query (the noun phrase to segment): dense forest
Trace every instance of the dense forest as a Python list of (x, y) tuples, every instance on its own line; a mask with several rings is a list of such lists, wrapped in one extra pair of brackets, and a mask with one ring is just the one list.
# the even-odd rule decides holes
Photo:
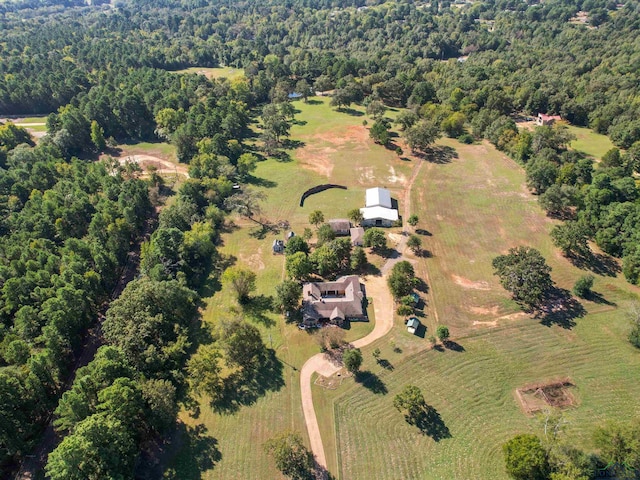
[[(530, 187), (550, 214), (568, 220), (552, 232), (557, 245), (576, 261), (592, 255), (587, 242), (592, 239), (605, 252), (623, 259), (623, 271), (629, 282), (640, 283), (640, 197), (634, 175), (640, 172), (640, 3), (597, 0), (552, 0), (539, 4), (508, 0), (453, 4), (449, 1), (273, 0), (250, 2), (191, 0), (120, 0), (108, 5), (67, 0), (14, 0), (0, 3), (0, 115), (46, 114), (48, 135), (35, 145), (26, 131), (9, 123), (0, 127), (0, 466), (11, 465), (28, 454), (53, 413), (55, 429), (67, 435), (51, 457), (46, 471), (53, 478), (131, 478), (138, 450), (174, 426), (179, 402), (188, 403), (191, 392), (208, 391), (198, 365), (205, 360), (241, 362), (231, 354), (236, 337), (254, 339), (257, 362), (269, 356), (248, 325), (232, 323), (212, 337), (226, 349), (226, 356), (201, 347), (196, 354), (198, 288), (217, 265), (216, 243), (226, 210), (248, 208), (255, 199), (233, 195), (233, 182), (241, 182), (255, 166), (256, 155), (246, 144), (250, 123), (261, 119), (265, 154), (275, 154), (292, 115), (287, 94), (335, 89), (334, 104), (340, 108), (355, 103), (403, 108), (397, 123), (418, 151), (441, 131), (468, 143), (485, 138), (525, 166)], [(174, 203), (162, 210), (156, 223), (149, 192), (155, 185), (138, 177), (130, 166), (91, 161), (92, 156), (117, 142), (162, 139), (176, 145), (179, 160), (190, 164), (190, 179), (181, 185)], [(617, 147), (599, 160), (567, 148), (572, 138), (562, 124), (530, 131), (517, 128), (517, 115), (560, 114), (564, 120), (608, 135)], [(77, 371), (71, 388), (63, 392), (84, 336), (106, 307), (135, 246), (142, 241), (140, 273), (110, 305), (103, 323), (104, 345), (91, 363)], [(223, 65), (244, 69), (245, 77), (233, 81), (173, 72), (191, 66), (214, 67)], [(87, 457), (90, 471), (77, 470), (78, 455)], [(389, 124), (379, 123), (376, 130), (382, 139)]]

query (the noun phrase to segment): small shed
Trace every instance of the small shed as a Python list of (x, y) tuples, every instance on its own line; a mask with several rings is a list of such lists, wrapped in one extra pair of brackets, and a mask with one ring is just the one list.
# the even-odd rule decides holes
[(350, 230), (351, 226), (349, 219), (332, 219), (327, 222), (333, 231), (337, 236), (345, 236), (350, 234)]
[(272, 248), (274, 254), (279, 253), (283, 253), (284, 251), (284, 241), (279, 239), (275, 239), (273, 243)]
[(415, 317), (412, 317), (408, 320), (407, 325), (407, 331), (412, 334), (416, 334), (416, 332), (420, 325), (420, 321)]
[(414, 305), (418, 305), (420, 301), (420, 297), (416, 292), (412, 292), (410, 295), (414, 304)]
[(295, 236), (295, 233), (293, 231), (289, 231), (287, 235), (286, 236), (286, 240), (288, 241)]
[(352, 246), (363, 246), (364, 244), (364, 229), (361, 227), (352, 227), (354, 228), (350, 228), (350, 234), (351, 242)]

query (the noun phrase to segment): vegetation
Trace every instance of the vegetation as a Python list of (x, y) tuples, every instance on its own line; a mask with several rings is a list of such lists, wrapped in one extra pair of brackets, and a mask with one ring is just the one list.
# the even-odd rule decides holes
[(550, 275), (551, 270), (538, 250), (528, 247), (517, 247), (510, 249), (508, 254), (496, 257), (492, 263), (495, 270), (495, 274), (499, 276), (502, 286), (511, 293), (514, 299), (528, 308), (535, 308), (541, 305), (546, 294), (553, 285)]
[(301, 439), (296, 433), (285, 432), (271, 439), (265, 443), (264, 448), (273, 458), (277, 467), (284, 475), (293, 480), (311, 480), (315, 478), (313, 457), (303, 444)]
[(363, 359), (360, 349), (352, 348), (344, 351), (343, 356), (343, 362), (345, 367), (350, 373), (354, 374), (358, 372), (362, 364)]
[(241, 304), (248, 302), (250, 294), (255, 290), (256, 273), (250, 270), (239, 267), (230, 267), (222, 274), (222, 281), (230, 285), (236, 295), (238, 300)]
[(436, 334), (438, 338), (439, 338), (442, 343), (446, 342), (449, 338), (450, 333), (448, 327), (443, 325), (439, 325), (436, 331)]
[(365, 231), (363, 242), (365, 247), (371, 247), (375, 251), (384, 251), (387, 247), (387, 241), (385, 233), (381, 229), (377, 228), (370, 228)]
[(573, 293), (577, 296), (582, 298), (586, 298), (592, 293), (591, 291), (595, 278), (593, 275), (586, 275), (579, 278), (574, 285), (573, 289)]
[(411, 293), (415, 287), (418, 281), (415, 275), (414, 267), (407, 261), (402, 261), (395, 264), (392, 269), (387, 280), (388, 286), (394, 298), (399, 299)]
[(522, 434), (516, 436), (503, 445), (507, 473), (513, 478), (517, 480), (543, 480), (547, 478), (549, 469), (547, 453), (541, 443), (539, 438), (534, 435), (526, 434)]

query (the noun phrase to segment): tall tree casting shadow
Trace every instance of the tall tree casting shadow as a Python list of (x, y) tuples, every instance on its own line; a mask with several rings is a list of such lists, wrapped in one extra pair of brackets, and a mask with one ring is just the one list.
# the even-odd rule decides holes
[(376, 394), (386, 395), (388, 393), (388, 389), (384, 383), (377, 375), (370, 371), (358, 371), (355, 376), (355, 381), (359, 383), (373, 393)]
[(568, 290), (560, 288), (554, 286), (550, 289), (545, 298), (543, 303), (535, 315), (541, 319), (540, 323), (546, 326), (557, 325), (566, 329), (572, 329), (576, 324), (575, 319), (582, 317), (587, 313), (582, 304), (574, 298)]
[[(213, 469), (222, 457), (221, 453), (218, 448), (218, 441), (209, 435), (204, 425), (190, 426), (180, 423), (175, 432), (163, 447), (166, 458), (158, 466), (145, 466), (141, 476), (136, 472), (136, 478), (147, 479), (165, 478), (175, 480), (196, 480), (203, 477), (204, 472)], [(168, 466), (161, 464), (165, 462)]]
[(251, 319), (268, 327), (274, 326), (276, 322), (264, 313), (273, 311), (273, 297), (262, 294), (260, 295), (250, 297), (246, 302), (241, 305), (243, 313)]
[(425, 404), (419, 412), (413, 416), (405, 416), (406, 421), (410, 424), (416, 426), (420, 431), (424, 435), (430, 436), (434, 441), (438, 442), (444, 439), (451, 438), (451, 434), (448, 428), (435, 408)]
[(592, 271), (595, 274), (614, 277), (621, 272), (621, 268), (617, 260), (609, 255), (589, 252), (587, 255), (579, 255), (575, 254), (567, 257), (572, 264), (578, 268)]
[(278, 391), (284, 386), (283, 369), (283, 364), (276, 356), (274, 351), (266, 348), (266, 352), (254, 368), (235, 372), (225, 379), (222, 393), (217, 400), (210, 404), (215, 412), (230, 414), (237, 412), (241, 406), (251, 405), (270, 391)]

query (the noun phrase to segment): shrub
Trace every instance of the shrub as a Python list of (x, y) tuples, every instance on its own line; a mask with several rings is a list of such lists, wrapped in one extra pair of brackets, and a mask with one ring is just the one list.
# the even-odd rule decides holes
[(585, 298), (590, 295), (591, 291), (594, 281), (594, 275), (586, 275), (579, 278), (576, 282), (573, 288), (573, 292), (577, 297)]

